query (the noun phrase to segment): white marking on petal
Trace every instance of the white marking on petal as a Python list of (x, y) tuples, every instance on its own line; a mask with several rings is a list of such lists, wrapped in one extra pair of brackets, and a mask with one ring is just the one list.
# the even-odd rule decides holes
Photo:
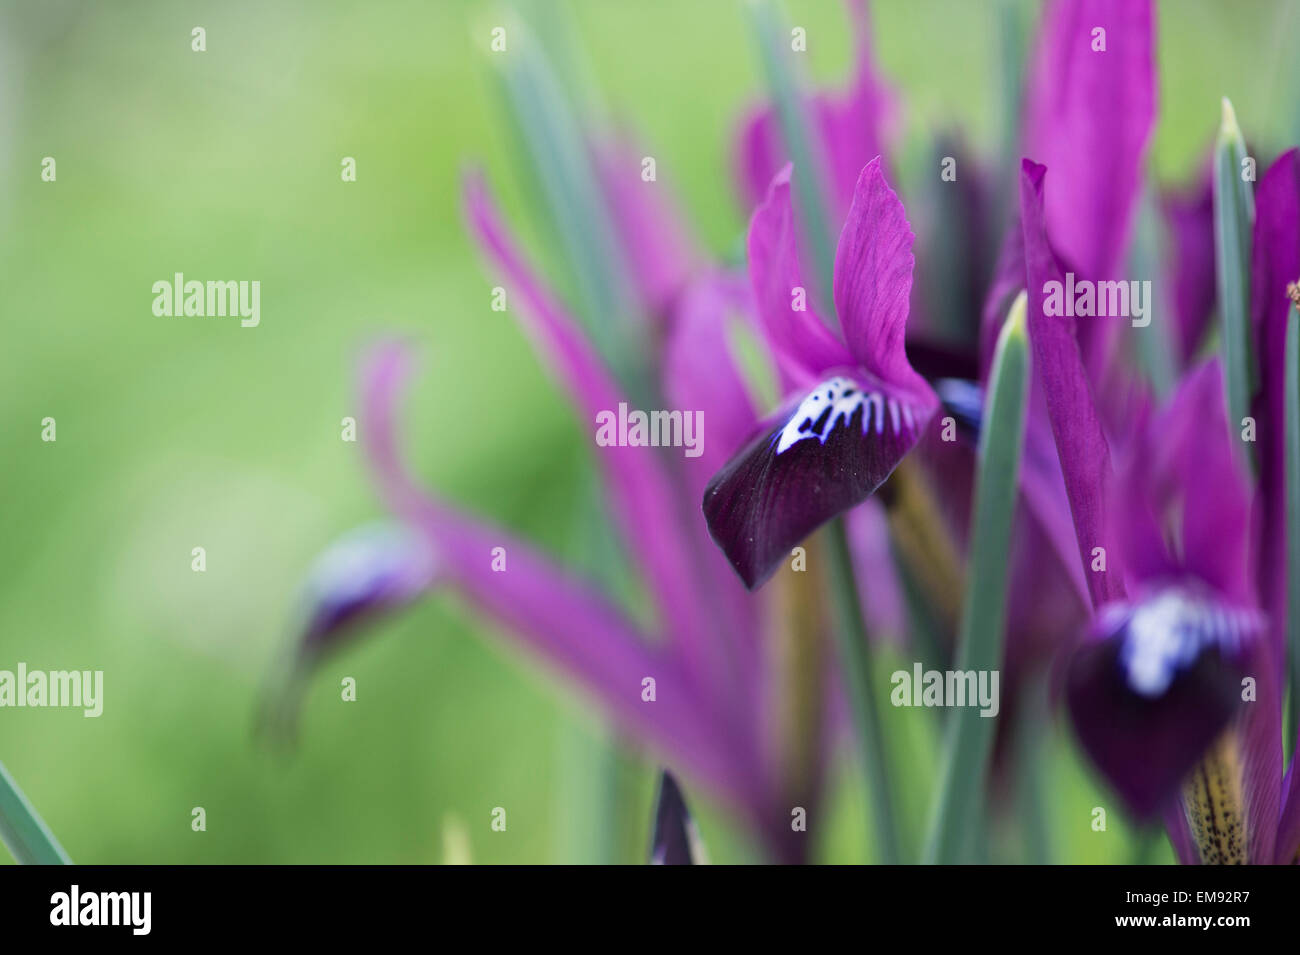
[[(862, 434), (871, 433), (873, 419), (875, 434), (884, 433), (886, 400), (882, 392), (864, 389), (851, 380), (841, 377), (834, 377), (818, 385), (800, 404), (777, 435), (776, 453), (780, 454), (802, 439), (813, 438), (824, 444), (831, 433), (842, 423), (847, 425), (858, 410), (862, 409)], [(903, 434), (899, 416), (906, 420), (909, 431), (914, 429), (914, 415), (907, 403), (890, 397), (888, 404), (892, 422), (892, 433)]]
[(1133, 608), (1116, 608), (1112, 613), (1119, 617), (1129, 615), (1120, 655), (1130, 688), (1141, 696), (1158, 697), (1168, 689), (1178, 672), (1192, 665), (1204, 650), (1214, 645), (1230, 654), (1236, 652), (1245, 640), (1259, 633), (1263, 626), (1263, 615), (1254, 610), (1231, 607), (1175, 587), (1164, 590)]

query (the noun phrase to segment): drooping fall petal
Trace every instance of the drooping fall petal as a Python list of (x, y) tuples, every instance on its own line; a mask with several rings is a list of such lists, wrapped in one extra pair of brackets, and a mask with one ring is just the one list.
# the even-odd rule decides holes
[(1151, 819), (1175, 800), (1185, 779), (1217, 738), (1224, 733), (1240, 704), (1240, 681), (1247, 671), (1250, 643), (1262, 636), (1262, 619), (1257, 612), (1223, 605), (1210, 596), (1175, 587), (1155, 592), (1135, 605), (1113, 604), (1100, 614), (1092, 637), (1071, 656), (1065, 694), (1077, 735), (1087, 753), (1136, 816)]
[(847, 373), (827, 379), (775, 417), (718, 473), (705, 491), (703, 509), (711, 534), (750, 590), (762, 584), (800, 541), (820, 525), (867, 498), (881, 485), (916, 442), (934, 410), (864, 373), (853, 379)]

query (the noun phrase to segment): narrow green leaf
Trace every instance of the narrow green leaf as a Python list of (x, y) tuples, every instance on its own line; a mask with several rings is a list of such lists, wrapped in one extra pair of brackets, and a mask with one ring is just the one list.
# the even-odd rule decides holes
[(838, 330), (832, 295), (835, 251), (832, 238), (839, 230), (832, 231), (827, 198), (829, 194), (823, 183), (825, 164), (817, 138), (809, 123), (808, 113), (783, 38), (789, 35), (781, 28), (780, 19), (769, 0), (752, 0), (749, 4), (760, 52), (783, 138), (793, 164), (793, 183), (807, 235), (802, 236), (812, 254), (818, 285), (819, 300), (834, 330)]
[(841, 672), (855, 729), (855, 738), (859, 747), (860, 761), (873, 816), (878, 863), (897, 864), (902, 861), (897, 820), (894, 810), (888, 757), (880, 724), (868, 636), (857, 589), (844, 519), (840, 516), (827, 525), (826, 535), (828, 547), (830, 587), (834, 612), (834, 633)]
[(1290, 681), (1290, 703), (1288, 709), (1288, 728), (1285, 744), (1288, 748), (1294, 746), (1300, 721), (1300, 316), (1294, 303), (1289, 311), (1285, 344), (1285, 435), (1287, 538), (1287, 579), (1288, 613), (1287, 623)]
[(1149, 280), (1152, 294), (1147, 304), (1147, 326), (1134, 328), (1139, 362), (1145, 371), (1157, 398), (1164, 398), (1171, 391), (1176, 377), (1174, 336), (1171, 324), (1174, 320), (1172, 312), (1166, 309), (1164, 298), (1159, 292), (1165, 287), (1159, 276), (1160, 260), (1160, 231), (1155, 203), (1149, 192), (1144, 192), (1139, 208), (1135, 240), (1131, 258), (1133, 274), (1140, 280)]
[(1250, 261), (1254, 212), (1251, 185), (1242, 178), (1245, 144), (1230, 102), (1225, 97), (1222, 102), (1222, 120), (1214, 155), (1214, 222), (1219, 311), (1222, 321), (1222, 339), (1230, 428), (1235, 432), (1249, 413), (1255, 378), (1250, 335)]
[[(1021, 146), (1021, 130), (1026, 52), (1027, 16), (1023, 0), (1001, 0), (997, 6), (998, 41), (996, 62), (999, 110), (998, 133), (1001, 168), (1010, 169), (1018, 168)], [(1015, 191), (1018, 187), (1018, 176), (1001, 176), (997, 187), (998, 201), (994, 214), (996, 221), (992, 223), (993, 235), (1000, 237), (1004, 232), (1011, 210), (1018, 208)]]
[[(999, 336), (989, 390), (990, 398), (981, 435), (969, 564), (969, 583), (962, 620), (956, 668), (965, 671), (995, 671), (1001, 661), (1006, 615), (1006, 594), (1008, 559), (1022, 445), (1029, 364), (1026, 328), (1027, 297), (1023, 291), (1013, 304)], [(966, 706), (955, 709), (949, 718), (944, 766), (927, 851), (927, 862), (954, 863), (964, 861), (973, 842), (969, 837), (978, 820), (996, 719), (981, 715), (979, 707)]]
[(19, 864), (71, 864), (71, 860), (46, 825), (19, 788), (2, 763), (0, 763), (0, 837)]

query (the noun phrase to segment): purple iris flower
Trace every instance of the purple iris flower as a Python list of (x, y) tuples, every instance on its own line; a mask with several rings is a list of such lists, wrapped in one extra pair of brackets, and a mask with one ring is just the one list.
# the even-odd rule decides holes
[(868, 498), (885, 480), (922, 435), (939, 404), (933, 390), (909, 363), (903, 346), (913, 271), (913, 236), (901, 202), (885, 180), (878, 157), (862, 168), (836, 252), (832, 298), (843, 336), (832, 331), (804, 284), (796, 240), (788, 164), (773, 180), (766, 202), (754, 213), (749, 232), (749, 269), (757, 308), (773, 350), (787, 401), (709, 483), (702, 503), (710, 533), (750, 590), (766, 581), (796, 545), (820, 525)]

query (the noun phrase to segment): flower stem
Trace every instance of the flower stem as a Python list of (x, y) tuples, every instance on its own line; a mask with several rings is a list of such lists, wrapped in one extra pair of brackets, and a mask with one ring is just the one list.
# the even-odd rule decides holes
[[(1007, 570), (1022, 444), (1029, 364), (1026, 328), (1026, 296), (1023, 291), (1013, 304), (998, 340), (989, 390), (990, 399), (981, 440), (974, 496), (975, 506), (971, 536), (970, 580), (964, 605), (956, 666), (960, 671), (995, 672), (1002, 655), (1006, 615)], [(927, 861), (949, 864), (963, 862), (969, 855), (971, 829), (977, 824), (996, 720), (979, 708), (967, 706), (956, 708), (948, 720), (945, 761), (926, 855)]]
[(835, 616), (833, 631), (835, 635), (840, 667), (855, 727), (861, 762), (875, 825), (878, 861), (888, 864), (901, 863), (899, 836), (890, 788), (888, 761), (879, 719), (867, 632), (856, 585), (844, 518), (840, 517), (831, 522), (827, 528), (830, 585)]
[(71, 864), (70, 858), (19, 788), (2, 763), (0, 763), (0, 837), (19, 864)]

